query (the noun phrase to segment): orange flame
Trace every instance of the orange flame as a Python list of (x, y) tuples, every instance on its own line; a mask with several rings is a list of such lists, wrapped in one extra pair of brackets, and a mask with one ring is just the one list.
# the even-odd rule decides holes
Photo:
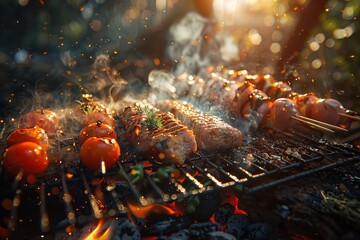
[(145, 218), (147, 217), (151, 214), (164, 214), (171, 215), (175, 214), (175, 211), (169, 207), (166, 206), (161, 204), (152, 204), (145, 206), (138, 206), (128, 203), (128, 206), (130, 210), (133, 214), (134, 215), (141, 218)]
[(98, 224), (94, 230), (83, 240), (106, 240), (111, 239), (112, 229), (112, 227), (110, 227), (114, 224), (112, 224), (104, 230), (103, 228), (104, 222), (103, 220), (100, 220)]

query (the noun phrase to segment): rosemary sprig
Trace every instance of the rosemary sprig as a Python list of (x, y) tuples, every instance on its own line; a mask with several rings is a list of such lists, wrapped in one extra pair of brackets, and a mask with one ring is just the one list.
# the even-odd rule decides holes
[(157, 128), (155, 127), (159, 128), (163, 126), (161, 117), (156, 117), (158, 110), (147, 105), (144, 105), (138, 104), (134, 107), (139, 111), (143, 113), (142, 114), (146, 117), (143, 118), (145, 119), (140, 122), (149, 129)]

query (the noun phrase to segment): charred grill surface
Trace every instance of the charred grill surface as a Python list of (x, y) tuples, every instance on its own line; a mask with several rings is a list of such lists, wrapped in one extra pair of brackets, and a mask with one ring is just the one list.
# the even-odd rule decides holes
[(242, 133), (219, 118), (205, 114), (195, 109), (189, 104), (179, 101), (168, 100), (164, 101), (157, 102), (158, 107), (163, 110), (172, 112), (180, 121), (189, 127), (194, 132), (199, 149), (210, 150), (218, 150), (238, 147), (242, 145)]
[(196, 151), (197, 147), (194, 135), (191, 131), (178, 120), (169, 112), (163, 113), (158, 112), (151, 118), (158, 119), (160, 126), (148, 126), (144, 123), (149, 119), (149, 116), (144, 116), (143, 112), (133, 106), (134, 107), (127, 107), (121, 115), (120, 118), (124, 125), (125, 132), (129, 141), (136, 150), (151, 157), (153, 159), (165, 163), (183, 164), (186, 158)]
[[(172, 202), (196, 195), (201, 197), (232, 186), (238, 191), (245, 193), (259, 193), (271, 187), (282, 185), (300, 178), (306, 179), (308, 175), (342, 166), (359, 163), (360, 159), (360, 154), (359, 150), (348, 145), (340, 145), (302, 134), (276, 132), (269, 134), (265, 132), (258, 132), (253, 134), (251, 142), (244, 142), (242, 146), (224, 151), (199, 151), (185, 160), (184, 164), (177, 166), (160, 165), (153, 161), (144, 161), (124, 147), (124, 153), (115, 166), (104, 174), (91, 173), (79, 166), (78, 153), (78, 141), (74, 139), (67, 139), (52, 147), (51, 152), (66, 150), (60, 161), (52, 162), (47, 172), (37, 178), (35, 182), (30, 184), (24, 179), (13, 179), (2, 173), (0, 184), (2, 191), (1, 201), (15, 203), (2, 210), (5, 217), (10, 220), (6, 225), (15, 237), (28, 236), (34, 234), (45, 233), (49, 234), (59, 230), (63, 223), (75, 223), (79, 226), (99, 217), (120, 216), (124, 217), (130, 214), (127, 203), (136, 203), (142, 205), (150, 205), (156, 203)], [(167, 178), (159, 179), (159, 174), (169, 170), (171, 173)], [(141, 171), (141, 180), (135, 181), (135, 171)], [(45, 226), (42, 221), (48, 217), (48, 221)], [(60, 209), (53, 212), (49, 209)], [(50, 159), (57, 159), (51, 155)]]

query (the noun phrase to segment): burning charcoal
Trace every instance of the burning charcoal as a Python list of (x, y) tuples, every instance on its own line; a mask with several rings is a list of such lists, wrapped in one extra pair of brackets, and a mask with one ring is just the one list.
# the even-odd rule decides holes
[(272, 229), (270, 225), (266, 223), (255, 223), (250, 225), (249, 226), (247, 230), (248, 230), (248, 238), (251, 240), (262, 240), (269, 239), (272, 231)]
[(190, 234), (189, 230), (185, 230), (187, 229), (183, 230), (182, 230), (174, 234), (167, 238), (165, 239), (168, 240), (185, 240), (190, 239)]
[(277, 210), (281, 217), (285, 219), (289, 217), (291, 213), (289, 207), (285, 205), (281, 205), (279, 206), (278, 204), (277, 209)]
[(230, 217), (229, 218), (227, 224), (227, 228), (226, 232), (235, 236), (239, 239), (245, 235), (246, 229), (248, 227), (249, 223), (248, 219), (246, 215), (235, 214)]
[(235, 208), (234, 206), (228, 203), (226, 203), (219, 207), (215, 213), (214, 218), (215, 216), (215, 221), (221, 224), (221, 225), (225, 224), (228, 220), (229, 217), (234, 214)]
[(144, 228), (142, 232), (144, 237), (145, 236), (154, 236), (154, 235), (158, 236), (162, 236), (164, 235), (173, 233), (186, 228), (191, 224), (191, 220), (187, 217), (185, 216), (183, 217), (175, 217), (163, 220), (155, 223)]
[(122, 240), (129, 239), (141, 239), (140, 232), (138, 228), (132, 223), (130, 222), (126, 219), (120, 219), (120, 220), (116, 222), (111, 240), (122, 239)]
[(190, 231), (190, 237), (193, 239), (207, 239), (209, 231), (210, 232), (220, 231), (221, 230), (221, 226), (219, 224), (211, 222), (204, 222), (202, 223), (196, 223), (191, 225), (189, 229)]
[(213, 192), (214, 193), (203, 194), (199, 196), (200, 198), (200, 203), (201, 203), (197, 208), (194, 215), (194, 218), (200, 222), (207, 221), (209, 220), (214, 213), (216, 208), (218, 208), (220, 200), (218, 194)]
[(208, 239), (213, 240), (234, 240), (238, 239), (234, 236), (230, 234), (220, 231), (214, 231), (216, 232), (212, 232), (208, 234)]
[(146, 225), (145, 221), (144, 220), (144, 219), (134, 216), (133, 217), (134, 222), (139, 229), (141, 231)]

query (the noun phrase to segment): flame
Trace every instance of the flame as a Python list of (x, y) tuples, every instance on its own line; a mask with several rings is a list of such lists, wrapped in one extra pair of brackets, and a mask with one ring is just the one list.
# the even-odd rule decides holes
[(164, 214), (171, 215), (175, 214), (175, 211), (171, 208), (167, 206), (160, 204), (152, 204), (145, 206), (138, 206), (128, 203), (128, 206), (133, 215), (134, 215), (141, 218), (145, 218), (151, 214), (155, 213), (156, 214)]
[(109, 227), (108, 226), (104, 232), (103, 228), (104, 222), (103, 220), (100, 220), (98, 224), (94, 230), (83, 240), (106, 240), (111, 239), (112, 231), (113, 222)]

